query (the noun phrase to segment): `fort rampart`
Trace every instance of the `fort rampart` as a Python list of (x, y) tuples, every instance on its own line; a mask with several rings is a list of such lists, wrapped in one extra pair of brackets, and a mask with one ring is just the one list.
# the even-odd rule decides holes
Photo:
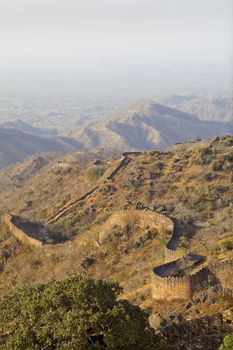
[(232, 276), (233, 268), (233, 259), (229, 259), (225, 261), (214, 263), (202, 268), (198, 271), (192, 274), (182, 277), (166, 275), (176, 263), (180, 259), (184, 256), (184, 252), (180, 249), (171, 249), (172, 245), (172, 240), (174, 237), (174, 225), (172, 234), (168, 242), (165, 247), (165, 263), (154, 268), (152, 272), (152, 279), (151, 283), (152, 297), (158, 300), (164, 299), (168, 300), (179, 299), (190, 299), (195, 291), (196, 291), (209, 286), (214, 281), (221, 284), (221, 287), (226, 289), (233, 290), (233, 280)]
[(6, 226), (9, 230), (18, 240), (24, 244), (26, 244), (37, 247), (41, 247), (42, 246), (42, 242), (36, 239), (29, 236), (22, 230), (17, 227), (13, 222), (13, 218), (11, 215), (5, 214), (0, 216), (0, 220), (3, 224), (7, 225)]
[(233, 259), (229, 259), (224, 261), (209, 265), (209, 270), (215, 275), (217, 279), (221, 281), (221, 284), (223, 288), (227, 288), (228, 289), (233, 290), (233, 275), (232, 277), (233, 271)]
[(151, 228), (156, 228), (160, 232), (166, 233), (173, 232), (174, 226), (173, 221), (168, 218), (160, 214), (151, 211), (131, 210), (122, 210), (112, 214), (108, 220), (101, 226), (102, 230), (99, 236), (99, 241), (101, 245), (109, 236), (109, 231), (116, 225), (123, 227), (127, 225), (132, 225), (136, 224), (141, 227), (145, 227), (149, 226)]
[(157, 300), (161, 300), (165, 299), (169, 301), (169, 300), (180, 299), (190, 299), (192, 295), (191, 285), (190, 278), (185, 276), (186, 277), (162, 277), (156, 274), (153, 269), (152, 278), (152, 282), (151, 286), (152, 294), (153, 299)]

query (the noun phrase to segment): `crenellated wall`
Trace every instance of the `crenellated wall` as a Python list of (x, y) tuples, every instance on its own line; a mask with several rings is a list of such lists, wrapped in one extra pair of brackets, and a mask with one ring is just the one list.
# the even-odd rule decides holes
[(169, 249), (165, 246), (165, 259), (167, 263), (172, 261), (177, 260), (183, 257), (185, 253), (183, 249), (178, 248), (177, 250), (173, 250)]
[(164, 299), (170, 301), (170, 300), (179, 299), (190, 299), (192, 295), (191, 285), (190, 278), (185, 276), (183, 277), (162, 277), (156, 274), (153, 269), (152, 276), (151, 287), (153, 299), (158, 300), (162, 300)]
[(152, 272), (151, 287), (153, 299), (163, 299), (167, 300), (180, 299), (190, 299), (194, 292), (208, 285), (211, 280), (221, 284), (222, 288), (233, 290), (233, 259), (228, 260), (221, 262), (216, 262), (216, 263), (202, 268), (193, 274), (191, 273), (184, 277), (171, 276), (171, 271), (179, 260), (184, 257), (185, 253), (181, 248), (174, 248), (174, 242), (176, 239), (174, 225), (171, 219), (163, 222), (169, 223), (169, 230), (171, 231), (171, 235), (165, 246), (165, 260), (163, 264), (154, 268)]
[(144, 227), (148, 226), (156, 228), (159, 232), (164, 231), (172, 232), (174, 227), (172, 220), (160, 214), (151, 211), (131, 210), (123, 210), (115, 213), (111, 215), (109, 219), (101, 226), (102, 230), (99, 236), (99, 240), (100, 244), (104, 243), (107, 239), (109, 235), (109, 231), (116, 225), (123, 227), (128, 224), (129, 225), (133, 225), (137, 220), (137, 225)]
[(42, 246), (42, 242), (36, 239), (29, 236), (23, 231), (16, 226), (12, 221), (12, 216), (7, 214), (5, 214), (0, 216), (0, 220), (3, 224), (7, 225), (6, 226), (9, 230), (16, 238), (17, 239), (24, 244), (26, 244), (37, 247), (41, 247)]
[(221, 283), (222, 287), (225, 288), (232, 290), (233, 290), (233, 258), (221, 262), (217, 262), (214, 264), (209, 265), (209, 269), (216, 277)]

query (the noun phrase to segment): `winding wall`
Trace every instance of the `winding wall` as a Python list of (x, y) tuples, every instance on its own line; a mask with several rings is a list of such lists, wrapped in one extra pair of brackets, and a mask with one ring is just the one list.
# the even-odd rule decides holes
[[(126, 224), (132, 222), (137, 218), (140, 218), (142, 225), (146, 224), (155, 225), (159, 230), (163, 230), (171, 233), (170, 237), (165, 246), (165, 263), (154, 268), (152, 272), (151, 289), (153, 298), (158, 300), (163, 299), (167, 300), (182, 299), (189, 299), (192, 297), (193, 285), (204, 277), (206, 279), (206, 275), (202, 273), (205, 268), (194, 274), (189, 276), (180, 277), (170, 276), (166, 276), (164, 272), (168, 268), (178, 260), (184, 256), (184, 251), (178, 248), (173, 249), (173, 241), (176, 239), (175, 234), (174, 224), (172, 220), (160, 214), (151, 211), (129, 210), (128, 210), (115, 213), (102, 225), (103, 231), (110, 229), (115, 224), (119, 224), (119, 221)], [(228, 277), (232, 275), (233, 267), (233, 259), (214, 264), (209, 266), (208, 269), (221, 281), (223, 288), (228, 288), (233, 290), (233, 278)], [(0, 216), (0, 221), (6, 225), (10, 231), (17, 239), (23, 243), (38, 247), (42, 247), (42, 242), (29, 236), (15, 225), (12, 221), (12, 216), (7, 214)], [(87, 198), (95, 192), (99, 188), (97, 186), (74, 202), (57, 212), (47, 223), (53, 223), (68, 212), (79, 202)], [(128, 156), (133, 155), (140, 155), (140, 152), (128, 152), (123, 154), (122, 153), (123, 159), (113, 172), (109, 177), (108, 180), (112, 180), (118, 173), (122, 169), (126, 167), (131, 160)], [(107, 237), (105, 232), (101, 232), (99, 238), (100, 243), (104, 242)]]
[(233, 290), (233, 259), (229, 259), (221, 262), (217, 262), (208, 266), (202, 268), (198, 271), (192, 274), (183, 277), (171, 276), (166, 276), (166, 272), (172, 267), (184, 256), (184, 252), (180, 249), (171, 249), (172, 245), (172, 239), (175, 239), (174, 224), (173, 226), (173, 230), (170, 238), (165, 247), (165, 263), (154, 268), (152, 272), (151, 288), (152, 296), (155, 300), (169, 300), (182, 299), (187, 300), (191, 298), (194, 291), (198, 289), (199, 286), (203, 285), (208, 286), (209, 281), (215, 279), (216, 282), (221, 283), (222, 288)]
[(12, 216), (7, 214), (5, 214), (0, 216), (0, 220), (3, 224), (7, 225), (6, 226), (9, 230), (18, 240), (24, 244), (26, 244), (37, 247), (41, 247), (42, 246), (42, 242), (34, 238), (30, 237), (23, 231), (16, 226), (12, 221)]
[(145, 226), (150, 225), (150, 227), (156, 227), (160, 231), (165, 231), (173, 232), (174, 226), (173, 221), (168, 218), (158, 213), (150, 211), (132, 210), (121, 210), (123, 211), (118, 211), (112, 214), (105, 223), (101, 226), (102, 230), (99, 237), (99, 242), (102, 243), (108, 238), (109, 233), (108, 231), (115, 225), (119, 225), (124, 226), (127, 224), (134, 224), (135, 220), (140, 219), (140, 225)]

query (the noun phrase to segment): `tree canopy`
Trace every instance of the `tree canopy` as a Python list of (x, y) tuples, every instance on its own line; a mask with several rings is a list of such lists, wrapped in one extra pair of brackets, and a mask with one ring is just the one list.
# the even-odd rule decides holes
[(220, 347), (219, 350), (233, 350), (233, 333), (232, 333), (228, 335), (224, 338), (223, 343)]
[(65, 280), (35, 287), (18, 290), (13, 296), (7, 298), (0, 303), (0, 350), (10, 350), (14, 349), (21, 350), (85, 350), (89, 349), (136, 350), (164, 349), (160, 339), (149, 326), (146, 312), (124, 300), (117, 300), (122, 290), (119, 285), (105, 281), (92, 279), (82, 276), (76, 276)]

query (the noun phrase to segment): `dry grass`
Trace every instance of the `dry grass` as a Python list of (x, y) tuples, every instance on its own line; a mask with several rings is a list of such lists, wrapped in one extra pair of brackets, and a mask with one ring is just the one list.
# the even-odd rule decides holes
[[(146, 223), (130, 216), (116, 217), (111, 224), (103, 229), (102, 225), (114, 212), (125, 209), (148, 209), (163, 213), (167, 216), (177, 220), (185, 237), (184, 242), (187, 248), (209, 257), (210, 261), (225, 258), (232, 255), (232, 249), (223, 249), (223, 242), (232, 238), (232, 205), (233, 191), (231, 162), (226, 156), (233, 149), (229, 139), (221, 139), (213, 144), (212, 141), (201, 142), (198, 149), (196, 144), (189, 144), (178, 147), (170, 153), (147, 153), (133, 158), (126, 169), (120, 172), (113, 183), (106, 182), (106, 174), (110, 173), (120, 160), (103, 161), (106, 171), (98, 179), (99, 189), (91, 196), (80, 203), (56, 224), (68, 236), (76, 235), (74, 240), (63, 244), (35, 249), (11, 242), (12, 238), (2, 227), (0, 234), (1, 236), (0, 257), (6, 244), (17, 248), (5, 260), (0, 275), (0, 286), (1, 296), (11, 293), (18, 286), (47, 282), (78, 273), (83, 273), (94, 277), (118, 281), (124, 288), (123, 298), (128, 298), (144, 308), (165, 311), (172, 307), (183, 310), (185, 306), (181, 303), (169, 304), (152, 302), (149, 289), (151, 268), (163, 261), (164, 245), (167, 238), (167, 231), (154, 226), (150, 220)], [(43, 168), (39, 173), (28, 178), (18, 187), (13, 184), (13, 170), (0, 174), (0, 186), (8, 184), (1, 195), (2, 209), (12, 211), (26, 218), (32, 218), (46, 222), (46, 218), (93, 187), (93, 183), (86, 175), (89, 168), (93, 166), (93, 157), (85, 158), (71, 165), (71, 170), (54, 160)], [(146, 241), (144, 245), (135, 248), (135, 242), (149, 230), (154, 231), (158, 229), (154, 239)], [(206, 163), (201, 148), (214, 148), (211, 161)], [(223, 162), (223, 170), (213, 170), (213, 164), (216, 160)], [(99, 239), (100, 233), (110, 238), (100, 244)], [(203, 179), (203, 174), (210, 174), (208, 178)]]

